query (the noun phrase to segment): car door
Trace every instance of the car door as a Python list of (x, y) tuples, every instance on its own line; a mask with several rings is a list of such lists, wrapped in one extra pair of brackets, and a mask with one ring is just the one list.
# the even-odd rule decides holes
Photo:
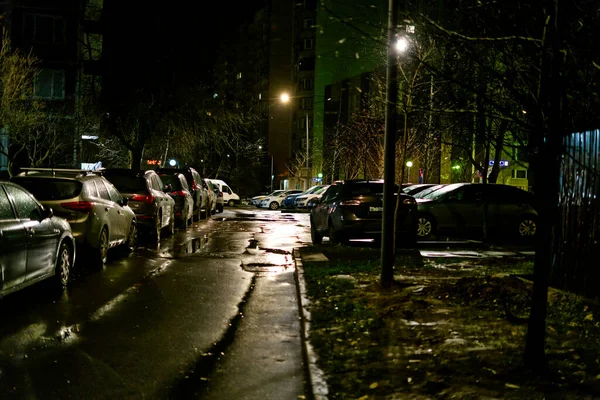
[(27, 251), (26, 272), (25, 280), (28, 281), (50, 273), (54, 267), (57, 248), (60, 235), (60, 230), (56, 228), (50, 218), (42, 218), (42, 208), (41, 204), (37, 202), (31, 194), (19, 187), (12, 185), (7, 185), (6, 188), (8, 194), (13, 200), (19, 219), (24, 226), (28, 237)]
[(100, 219), (107, 224), (109, 232), (109, 241), (111, 244), (120, 239), (123, 238), (123, 232), (118, 229), (122, 229), (119, 224), (120, 218), (116, 205), (111, 199), (107, 188), (102, 179), (99, 178), (94, 180), (94, 183), (98, 192), (99, 198), (99, 203), (97, 209), (97, 213), (103, 213)]
[(171, 211), (168, 202), (166, 201), (166, 197), (170, 197), (166, 195), (163, 191), (163, 187), (162, 182), (158, 176), (153, 174), (149, 176), (148, 185), (151, 192), (154, 197), (157, 207), (157, 212), (161, 209), (161, 227), (166, 227), (169, 223), (169, 219)]
[(438, 210), (439, 214), (435, 214), (439, 226), (455, 229), (461, 231), (470, 230), (476, 228), (481, 228), (483, 215), (483, 196), (480, 184), (471, 184), (461, 186), (446, 195), (444, 199), (442, 200), (444, 207)]
[(20, 222), (4, 189), (4, 185), (0, 185), (0, 293), (7, 291), (23, 282), (26, 274), (27, 247), (28, 237), (24, 225)]
[(330, 208), (333, 204), (336, 198), (339, 191), (339, 185), (331, 185), (327, 190), (323, 196), (321, 202), (316, 205), (312, 210), (311, 213), (313, 221), (318, 231), (326, 231), (328, 226), (328, 219)]
[(123, 198), (118, 191), (109, 181), (103, 180), (103, 182), (107, 189), (109, 194), (110, 199), (114, 204), (114, 208), (116, 211), (116, 219), (118, 226), (117, 233), (118, 231), (118, 240), (124, 240), (127, 236), (129, 232), (131, 222), (131, 218), (130, 213), (128, 213), (123, 204), (124, 204)]

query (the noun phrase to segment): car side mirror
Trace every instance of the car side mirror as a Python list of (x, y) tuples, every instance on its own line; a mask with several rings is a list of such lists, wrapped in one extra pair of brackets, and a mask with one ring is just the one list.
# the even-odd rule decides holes
[(40, 220), (48, 219), (49, 218), (53, 217), (54, 213), (52, 208), (48, 207), (43, 207), (40, 212)]
[(127, 206), (129, 201), (129, 199), (127, 198), (122, 198), (122, 200), (118, 203), (122, 206)]
[(165, 184), (163, 188), (163, 192), (171, 192), (172, 190), (172, 185), (170, 184)]

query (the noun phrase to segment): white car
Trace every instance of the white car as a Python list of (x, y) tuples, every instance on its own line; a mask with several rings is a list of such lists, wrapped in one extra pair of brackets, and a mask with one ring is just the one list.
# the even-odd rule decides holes
[(261, 200), (258, 206), (260, 208), (268, 208), (272, 210), (277, 210), (280, 206), (282, 201), (290, 194), (298, 193), (302, 193), (302, 190), (292, 189), (294, 190), (279, 190), (272, 193), (266, 197)]
[(239, 195), (234, 192), (227, 183), (221, 180), (217, 179), (209, 179), (209, 181), (218, 186), (223, 195), (223, 204), (232, 207), (235, 205), (240, 203), (240, 199)]
[(311, 200), (321, 198), (324, 193), (328, 189), (329, 185), (325, 185), (320, 188), (312, 193), (306, 194), (301, 195), (296, 198), (296, 202), (295, 204), (297, 208), (302, 208), (311, 207), (310, 202)]
[(251, 198), (250, 203), (251, 205), (255, 205), (256, 207), (260, 207), (260, 205), (261, 201), (267, 197), (272, 196), (276, 196), (280, 193), (285, 192), (285, 190), (276, 190), (269, 194), (256, 196)]

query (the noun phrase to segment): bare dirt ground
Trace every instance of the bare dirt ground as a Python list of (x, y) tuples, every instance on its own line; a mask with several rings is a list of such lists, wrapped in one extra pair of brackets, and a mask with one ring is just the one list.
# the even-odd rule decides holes
[(600, 307), (591, 301), (556, 290), (551, 290), (547, 323), (547, 373), (541, 377), (531, 375), (522, 364), (531, 290), (532, 261), (522, 258), (422, 258), (412, 255), (400, 255), (396, 263), (395, 276), (397, 284), (393, 288), (383, 289), (379, 283), (379, 251), (375, 249), (324, 245), (302, 249), (303, 255), (313, 252), (322, 252), (330, 260), (323, 262), (303, 262), (308, 293), (311, 300), (311, 325), (310, 340), (319, 357), (319, 365), (326, 375), (331, 399), (600, 399), (600, 325), (596, 320), (600, 315)]

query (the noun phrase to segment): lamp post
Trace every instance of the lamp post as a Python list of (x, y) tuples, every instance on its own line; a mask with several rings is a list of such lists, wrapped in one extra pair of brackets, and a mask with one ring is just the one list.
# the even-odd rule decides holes
[[(309, 154), (309, 117), (308, 112), (305, 112), (305, 116), (306, 138), (306, 152), (305, 169), (306, 171), (305, 190), (309, 189), (310, 183), (310, 177)], [(288, 93), (283, 93), (280, 97), (281, 103), (287, 103), (290, 101), (290, 97)]]
[(412, 161), (408, 161), (406, 164), (407, 168), (408, 166), (407, 177), (407, 183), (411, 182), (410, 181), (410, 172), (411, 168), (413, 165)]

